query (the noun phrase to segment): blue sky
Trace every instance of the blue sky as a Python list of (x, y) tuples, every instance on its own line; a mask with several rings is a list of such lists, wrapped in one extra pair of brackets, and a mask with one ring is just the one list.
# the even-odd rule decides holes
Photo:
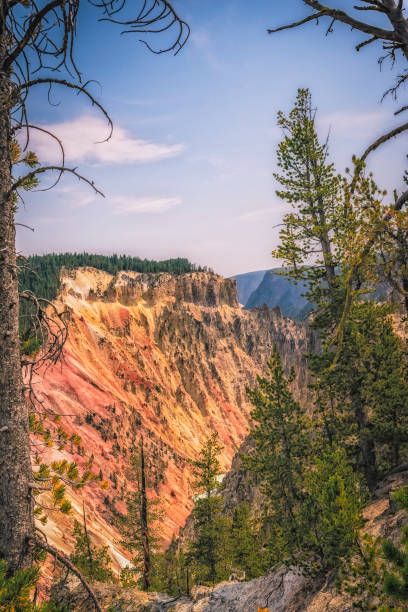
[[(376, 61), (378, 48), (373, 45), (356, 53), (353, 45), (363, 40), (359, 34), (339, 24), (327, 38), (324, 28), (309, 24), (300, 29), (269, 36), (266, 29), (304, 16), (307, 12), (300, 0), (224, 0), (179, 0), (173, 3), (191, 28), (191, 39), (179, 55), (151, 55), (138, 41), (139, 35), (120, 36), (120, 30), (111, 24), (97, 22), (98, 12), (88, 6), (80, 15), (76, 55), (84, 76), (100, 82), (90, 87), (110, 113), (116, 127), (110, 143), (94, 144), (108, 133), (102, 116), (82, 98), (56, 89), (52, 98), (59, 106), (48, 105), (45, 91), (36, 90), (31, 97), (31, 120), (52, 130), (64, 139), (69, 166), (78, 166), (80, 172), (95, 181), (106, 197), (94, 196), (87, 186), (67, 176), (53, 191), (26, 194), (25, 205), (20, 207), (17, 220), (35, 228), (34, 232), (18, 226), (18, 249), (26, 254), (60, 251), (116, 252), (158, 259), (183, 255), (226, 276), (276, 265), (269, 254), (279, 240), (277, 226), (286, 208), (275, 196), (275, 150), (281, 136), (275, 125), (277, 110), (289, 110), (299, 86), (310, 88), (319, 111), (321, 135), (331, 131), (330, 149), (339, 171), (346, 167), (353, 153), (359, 153), (383, 130), (403, 122), (405, 117), (393, 118), (396, 103), (390, 99), (380, 102), (383, 91), (389, 87), (398, 73), (398, 64), (392, 73), (388, 64), (380, 71)], [(369, 163), (381, 185), (389, 189), (402, 187), (401, 175), (405, 167), (406, 135), (375, 153)], [(42, 162), (57, 161), (54, 145), (37, 137), (32, 143)], [(331, 0), (331, 5), (346, 9), (354, 2)], [(160, 47), (162, 42), (158, 38), (152, 42)]]

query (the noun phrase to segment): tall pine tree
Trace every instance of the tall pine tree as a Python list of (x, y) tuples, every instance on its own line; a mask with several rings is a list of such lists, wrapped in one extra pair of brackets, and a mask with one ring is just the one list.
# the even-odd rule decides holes
[(149, 500), (147, 489), (148, 485), (143, 436), (140, 437), (139, 453), (134, 452), (132, 458), (133, 467), (136, 473), (137, 488), (135, 492), (129, 493), (126, 498), (127, 514), (118, 518), (118, 525), (122, 538), (121, 543), (132, 555), (132, 565), (124, 569), (122, 577), (124, 583), (129, 584), (138, 579), (140, 587), (146, 591), (150, 589), (152, 577), (152, 564), (153, 556), (160, 540), (157, 523), (161, 515), (157, 500)]
[(220, 494), (220, 482), (221, 471), (219, 457), (222, 448), (218, 441), (217, 434), (214, 434), (202, 445), (199, 458), (191, 462), (193, 469), (193, 487), (196, 494), (193, 511), (195, 535), (193, 540), (190, 544), (189, 556), (195, 562), (196, 572), (196, 579), (214, 584), (218, 580), (226, 579), (229, 570), (227, 559), (228, 535), (228, 519), (222, 514), (223, 500)]

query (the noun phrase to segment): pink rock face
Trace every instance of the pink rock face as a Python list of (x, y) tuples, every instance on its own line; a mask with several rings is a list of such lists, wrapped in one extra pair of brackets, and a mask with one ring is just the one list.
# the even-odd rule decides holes
[(120, 273), (116, 277), (90, 268), (62, 272), (61, 290), (57, 300), (58, 306), (70, 311), (69, 336), (62, 361), (35, 381), (37, 393), (51, 411), (63, 416), (61, 424), (69, 434), (76, 432), (81, 436), (81, 455), (69, 443), (62, 452), (54, 448), (41, 450), (45, 460), (64, 457), (77, 462), (82, 470), (91, 459), (93, 472), (109, 482), (109, 488), (103, 491), (97, 482), (72, 492), (73, 512), (69, 517), (52, 512), (45, 528), (50, 541), (68, 552), (72, 549), (72, 517), (79, 518), (85, 502), (89, 530), (95, 542), (110, 545), (117, 570), (127, 555), (118, 543), (120, 537), (114, 525), (113, 507), (123, 512), (125, 492), (134, 489), (129, 459), (133, 446), (143, 433), (147, 459), (150, 469), (150, 496), (160, 498), (164, 515), (161, 526), (164, 544), (184, 523), (192, 508), (191, 469), (188, 460), (197, 457), (201, 444), (215, 430), (224, 446), (221, 458), (223, 469), (228, 470), (235, 452), (248, 432), (251, 408), (246, 397), (245, 386), (255, 384), (256, 375), (263, 372), (273, 346), (277, 344), (286, 367), (295, 367), (298, 374), (296, 391), (305, 387), (306, 373), (301, 354), (312, 349), (312, 339), (306, 326), (281, 317), (280, 312), (266, 309), (243, 311), (238, 305), (234, 281), (205, 273), (192, 273), (176, 277), (165, 274)]

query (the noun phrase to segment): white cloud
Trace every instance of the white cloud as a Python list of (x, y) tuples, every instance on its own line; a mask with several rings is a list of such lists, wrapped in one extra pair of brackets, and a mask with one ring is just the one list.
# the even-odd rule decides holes
[[(55, 134), (62, 142), (64, 147), (66, 162), (70, 163), (87, 162), (105, 165), (130, 164), (149, 162), (154, 162), (179, 155), (185, 146), (181, 144), (170, 144), (155, 143), (134, 137), (122, 127), (115, 125), (111, 139), (105, 142), (100, 142), (107, 134), (108, 127), (105, 121), (101, 118), (83, 116), (74, 120), (51, 125), (41, 125), (41, 127)], [(30, 146), (36, 153), (42, 163), (60, 163), (60, 151), (55, 142), (42, 132), (33, 131), (30, 140)]]
[(136, 198), (125, 196), (118, 196), (109, 200), (113, 205), (113, 211), (115, 215), (122, 215), (143, 214), (147, 213), (152, 214), (159, 214), (164, 212), (181, 204), (182, 200), (179, 198), (156, 198), (150, 197), (140, 198)]

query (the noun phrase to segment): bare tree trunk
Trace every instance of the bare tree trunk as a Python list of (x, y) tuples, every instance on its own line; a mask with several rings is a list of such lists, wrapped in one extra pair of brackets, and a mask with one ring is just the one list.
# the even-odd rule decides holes
[(150, 547), (148, 526), (147, 505), (146, 480), (145, 473), (144, 447), (143, 446), (143, 437), (142, 435), (140, 444), (141, 466), (141, 524), (142, 536), (143, 558), (143, 588), (146, 592), (149, 589), (151, 581), (151, 566)]
[[(10, 135), (10, 117), (12, 86), (8, 75), (0, 72), (0, 557), (7, 561), (11, 573), (19, 567), (27, 565), (30, 561), (29, 537), (33, 534), (33, 507), (30, 488), (31, 476), (30, 445), (28, 423), (28, 411), (24, 396), (20, 361), (18, 281), (16, 265), (14, 213), (15, 205), (10, 195), (11, 182)], [(5, 53), (5, 39), (0, 35), (0, 66)]]
[(83, 504), (83, 511), (84, 531), (86, 540), (88, 555), (90, 567), (90, 572), (93, 577), (94, 566), (89, 535), (88, 535), (86, 519), (85, 506), (84, 501)]

